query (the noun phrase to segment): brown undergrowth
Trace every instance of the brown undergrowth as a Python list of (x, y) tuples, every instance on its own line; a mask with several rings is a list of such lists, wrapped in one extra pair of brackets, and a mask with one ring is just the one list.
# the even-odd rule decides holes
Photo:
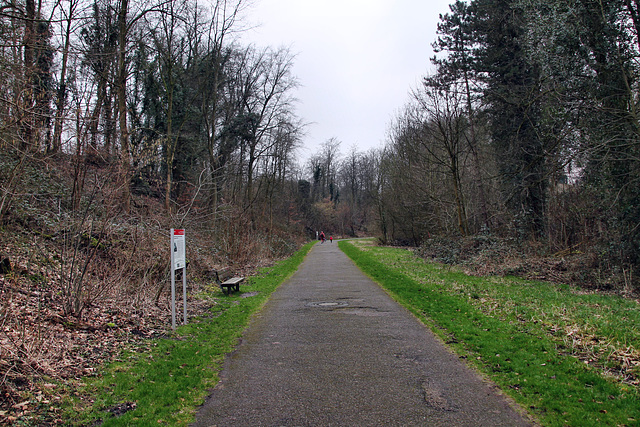
[[(88, 376), (94, 375), (99, 365), (114, 358), (127, 345), (142, 345), (150, 338), (166, 335), (171, 329), (168, 229), (146, 226), (143, 232), (138, 221), (135, 225), (120, 226), (122, 231), (100, 241), (101, 248), (86, 268), (82, 290), (77, 297), (83, 310), (76, 312), (67, 309), (70, 296), (66, 292), (71, 275), (63, 268), (80, 268), (61, 258), (63, 250), (57, 243), (55, 237), (18, 228), (4, 228), (0, 257), (9, 260), (11, 271), (0, 275), (0, 424), (17, 421), (39, 425), (43, 423), (55, 424), (63, 394), (69, 393)], [(236, 274), (249, 275), (257, 269), (273, 261), (265, 249), (244, 255), (245, 259), (253, 259), (252, 263), (233, 263), (209, 236), (192, 231), (188, 237), (188, 311), (190, 316), (198, 316), (211, 308), (212, 300), (195, 297), (213, 284), (213, 270), (231, 270)], [(125, 241), (136, 229), (138, 234), (128, 245)], [(181, 292), (178, 288), (178, 309), (182, 307)]]
[(460, 266), (468, 274), (480, 276), (514, 276), (527, 279), (574, 285), (586, 292), (594, 291), (619, 294), (629, 297), (638, 297), (640, 290), (640, 276), (634, 274), (632, 267), (612, 265), (600, 255), (601, 251), (597, 244), (584, 243), (564, 250), (553, 252), (539, 242), (521, 242), (514, 239), (478, 235), (465, 238), (434, 238), (415, 250), (417, 254), (424, 258), (447, 264)]
[[(133, 193), (131, 213), (126, 215), (119, 210), (117, 184), (111, 180), (109, 170), (97, 168), (88, 171), (84, 180), (83, 195), (74, 206), (65, 190), (70, 188), (75, 171), (52, 167), (38, 175), (30, 170), (24, 174), (39, 182), (23, 182), (22, 192), (13, 194), (10, 208), (5, 211), (0, 223), (0, 424), (45, 425), (59, 423), (60, 403), (66, 393), (71, 393), (103, 363), (115, 358), (126, 345), (145, 345), (149, 338), (166, 335), (171, 329), (169, 250), (169, 228), (187, 229), (188, 310), (191, 317), (211, 308), (212, 300), (197, 298), (198, 293), (213, 284), (213, 270), (225, 270), (247, 276), (259, 268), (294, 252), (300, 243), (284, 232), (273, 231), (267, 235), (257, 235), (256, 231), (242, 223), (242, 217), (229, 206), (220, 206), (215, 217), (205, 216), (191, 205), (171, 215), (165, 214), (159, 197)], [(181, 305), (181, 291), (177, 301)]]

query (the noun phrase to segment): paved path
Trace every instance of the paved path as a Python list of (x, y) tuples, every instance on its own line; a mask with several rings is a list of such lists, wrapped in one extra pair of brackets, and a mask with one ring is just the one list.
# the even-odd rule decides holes
[(391, 299), (380, 287), (369, 279), (333, 244), (327, 242), (314, 247), (296, 274), (276, 291), (263, 309), (252, 321), (236, 351), (228, 357), (220, 382), (205, 405), (199, 410), (195, 426), (518, 426), (528, 425), (498, 393), (495, 387), (482, 380), (446, 349), (417, 319)]

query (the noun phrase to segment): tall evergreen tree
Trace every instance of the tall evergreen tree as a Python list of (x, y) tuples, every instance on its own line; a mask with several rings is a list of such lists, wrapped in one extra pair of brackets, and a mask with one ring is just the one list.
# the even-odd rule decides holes
[(519, 231), (534, 237), (543, 237), (545, 228), (546, 176), (545, 164), (546, 160), (544, 142), (540, 137), (538, 130), (541, 115), (540, 94), (540, 71), (538, 65), (530, 60), (525, 47), (526, 18), (515, 0), (476, 0), (470, 6), (473, 17), (472, 31), (479, 48), (475, 49), (477, 71), (485, 83), (484, 99), (502, 183), (504, 202), (520, 221), (516, 223)]
[(639, 73), (638, 65), (637, 27), (627, 23), (637, 21), (637, 4), (624, 0), (616, 0), (605, 2), (590, 0), (577, 0), (577, 6), (579, 23), (582, 30), (579, 35), (583, 50), (584, 61), (592, 72), (591, 78), (587, 78), (584, 85), (591, 97), (583, 124), (589, 136), (584, 140), (582, 148), (586, 159), (585, 180), (601, 194), (610, 227), (616, 237), (610, 246), (616, 248), (615, 255), (623, 262), (639, 263), (640, 259), (640, 182), (640, 119), (637, 114), (637, 89)]

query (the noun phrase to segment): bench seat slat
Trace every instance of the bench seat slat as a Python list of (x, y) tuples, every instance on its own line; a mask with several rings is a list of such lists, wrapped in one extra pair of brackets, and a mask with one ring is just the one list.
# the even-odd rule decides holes
[(220, 286), (224, 294), (229, 294), (233, 291), (239, 291), (240, 283), (244, 281), (244, 277), (234, 277), (232, 278), (220, 283)]

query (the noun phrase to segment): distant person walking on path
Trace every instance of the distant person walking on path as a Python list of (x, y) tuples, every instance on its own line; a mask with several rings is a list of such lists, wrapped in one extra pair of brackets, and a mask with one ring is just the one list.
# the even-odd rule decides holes
[(324, 243), (325, 241), (325, 235), (323, 231), (321, 231), (320, 236), (321, 243)]
[(331, 236), (329, 237), (330, 243), (332, 243), (333, 237)]

